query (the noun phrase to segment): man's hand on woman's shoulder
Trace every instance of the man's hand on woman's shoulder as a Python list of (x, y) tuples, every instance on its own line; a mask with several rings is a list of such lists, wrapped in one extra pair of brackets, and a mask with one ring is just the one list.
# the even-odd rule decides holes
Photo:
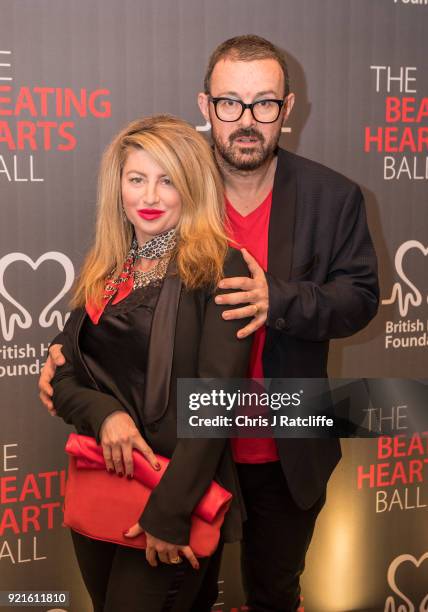
[(222, 315), (224, 319), (228, 320), (237, 319), (242, 319), (253, 317), (249, 323), (238, 331), (237, 335), (240, 339), (248, 336), (264, 325), (267, 319), (269, 303), (269, 297), (268, 286), (265, 274), (262, 268), (254, 257), (245, 249), (240, 250), (251, 274), (251, 277), (231, 277), (222, 279), (219, 284), (219, 288), (224, 290), (229, 289), (231, 290), (238, 289), (239, 291), (232, 293), (227, 293), (216, 296), (215, 303), (222, 305), (232, 305), (245, 304), (245, 306), (224, 311)]

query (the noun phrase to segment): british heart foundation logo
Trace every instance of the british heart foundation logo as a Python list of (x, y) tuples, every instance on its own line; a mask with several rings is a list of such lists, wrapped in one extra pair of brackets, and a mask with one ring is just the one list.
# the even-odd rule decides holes
[[(398, 310), (399, 319), (392, 318), (385, 321), (385, 349), (401, 349), (423, 347), (428, 347), (428, 324), (426, 315), (428, 300), (428, 287), (426, 283), (426, 276), (423, 272), (425, 265), (428, 261), (428, 247), (416, 240), (407, 240), (398, 247), (394, 259), (395, 269), (398, 280), (393, 284), (390, 296), (382, 300), (382, 306), (394, 305)], [(414, 262), (414, 269), (409, 265), (410, 261)]]
[(48, 261), (53, 261), (61, 267), (64, 273), (64, 278), (62, 286), (57, 294), (52, 297), (37, 316), (40, 327), (45, 328), (56, 326), (58, 330), (62, 330), (67, 319), (69, 313), (63, 313), (54, 307), (69, 291), (74, 281), (75, 275), (73, 263), (68, 256), (63, 253), (55, 251), (49, 251), (34, 260), (24, 253), (16, 252), (7, 254), (0, 259), (0, 330), (4, 340), (8, 342), (12, 340), (17, 329), (29, 329), (33, 324), (33, 317), (27, 304), (23, 304), (14, 297), (5, 286), (5, 272), (17, 262), (24, 262), (34, 271), (38, 269), (40, 265)]
[[(423, 578), (423, 573), (428, 565), (428, 551), (419, 557), (419, 559), (410, 554), (402, 554), (395, 558), (391, 563), (388, 569), (387, 578), (388, 584), (395, 596), (388, 596), (385, 602), (384, 612), (428, 612), (428, 581), (422, 582)], [(415, 578), (418, 582), (426, 585), (427, 591), (420, 601), (413, 601), (405, 591), (404, 587), (400, 585), (399, 580), (397, 583), (397, 572), (399, 568), (404, 569), (409, 563), (411, 568), (415, 571)], [(417, 577), (420, 576), (420, 581)]]

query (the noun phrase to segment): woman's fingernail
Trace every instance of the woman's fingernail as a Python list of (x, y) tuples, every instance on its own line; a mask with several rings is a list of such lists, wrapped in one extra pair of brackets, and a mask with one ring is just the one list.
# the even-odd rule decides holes
[(128, 480), (132, 480), (133, 476), (128, 474), (127, 477)]
[(156, 470), (160, 470), (161, 468), (161, 466), (158, 462), (155, 466)]
[(128, 534), (128, 530), (126, 530), (123, 532), (123, 536), (127, 536)]
[(109, 474), (113, 474), (114, 473), (114, 469), (110, 468), (108, 468), (108, 470)]
[(118, 472), (118, 476), (121, 477), (123, 477), (123, 473), (122, 472)]

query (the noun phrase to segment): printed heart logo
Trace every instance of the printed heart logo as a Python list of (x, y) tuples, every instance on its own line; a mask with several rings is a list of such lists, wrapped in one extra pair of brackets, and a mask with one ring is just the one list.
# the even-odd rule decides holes
[(400, 282), (394, 283), (390, 298), (382, 300), (382, 304), (387, 305), (397, 302), (401, 318), (407, 316), (410, 306), (418, 307), (422, 304), (423, 298), (421, 292), (409, 278), (403, 269), (403, 261), (405, 256), (410, 250), (415, 249), (419, 250), (424, 256), (428, 256), (428, 247), (425, 247), (421, 242), (414, 240), (410, 240), (403, 243), (397, 250), (395, 257), (395, 266), (397, 274), (404, 284), (404, 289)]
[(14, 263), (19, 262), (23, 262), (29, 265), (33, 271), (37, 270), (40, 265), (47, 261), (53, 261), (59, 264), (64, 271), (64, 283), (60, 290), (46, 306), (42, 310), (39, 315), (38, 322), (41, 327), (50, 327), (56, 323), (59, 330), (62, 330), (67, 319), (68, 313), (63, 314), (58, 310), (52, 309), (66, 294), (70, 289), (74, 281), (75, 276), (73, 263), (64, 253), (53, 251), (42, 254), (35, 262), (26, 254), (18, 252), (8, 254), (0, 259), (0, 296), (15, 308), (18, 312), (13, 312), (8, 319), (4, 305), (0, 301), (0, 329), (5, 340), (9, 341), (13, 339), (16, 327), (23, 329), (27, 329), (31, 327), (33, 319), (29, 311), (24, 306), (9, 293), (5, 286), (4, 277), (6, 270)]
[(387, 578), (388, 583), (393, 592), (400, 597), (403, 603), (399, 603), (396, 608), (395, 599), (390, 595), (385, 602), (384, 612), (428, 612), (428, 591), (420, 602), (417, 609), (414, 604), (409, 598), (397, 585), (396, 578), (397, 569), (402, 565), (406, 563), (410, 563), (417, 569), (419, 569), (423, 563), (428, 560), (428, 552), (426, 552), (418, 559), (409, 554), (403, 554), (395, 558), (390, 565), (388, 569)]

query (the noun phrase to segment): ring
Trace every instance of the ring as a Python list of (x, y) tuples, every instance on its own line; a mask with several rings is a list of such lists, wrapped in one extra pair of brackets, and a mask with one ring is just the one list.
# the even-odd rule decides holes
[(182, 560), (180, 556), (178, 556), (172, 559), (170, 559), (170, 562), (173, 564), (178, 564), (182, 562)]

